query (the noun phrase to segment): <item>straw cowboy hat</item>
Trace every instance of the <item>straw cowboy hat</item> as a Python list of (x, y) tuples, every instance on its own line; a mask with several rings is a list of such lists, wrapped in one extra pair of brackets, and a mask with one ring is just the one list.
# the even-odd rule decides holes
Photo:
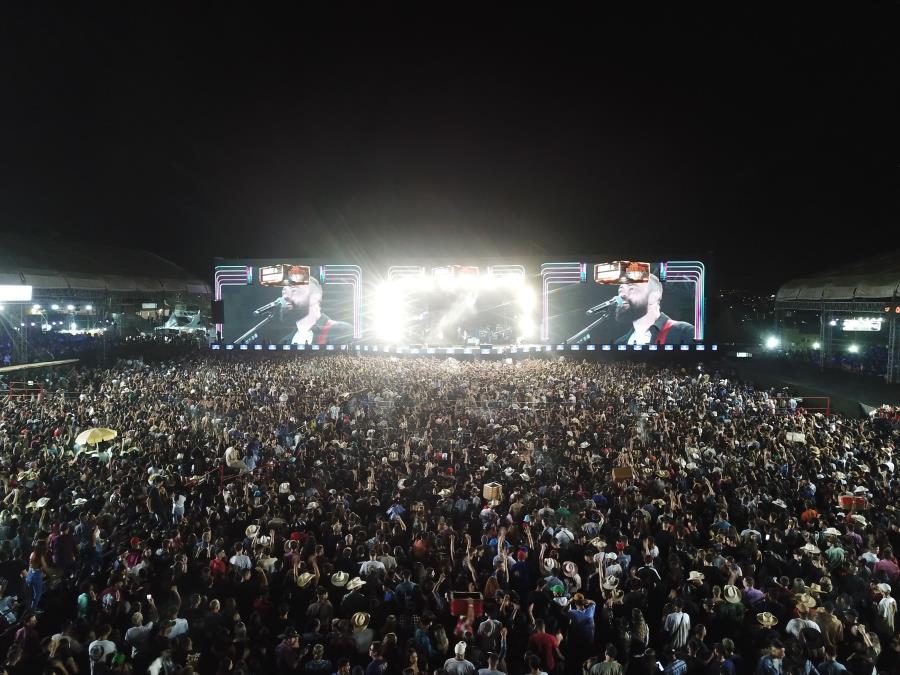
[(278, 490), (279, 494), (289, 494), (291, 491), (289, 482), (282, 482), (279, 486)]
[(245, 536), (251, 539), (255, 538), (259, 532), (259, 526), (251, 524), (245, 530)]
[(691, 571), (688, 578), (688, 581), (703, 581), (705, 577), (703, 574), (697, 571)]
[(757, 614), (757, 622), (761, 625), (768, 628), (774, 627), (778, 623), (778, 619), (770, 612), (763, 612)]
[(606, 590), (614, 590), (618, 589), (619, 584), (619, 580), (615, 575), (611, 575), (606, 577), (603, 583), (602, 587)]
[(725, 585), (723, 595), (726, 602), (733, 604), (737, 604), (741, 603), (742, 599), (740, 590), (736, 586), (732, 585)]
[(803, 606), (809, 609), (816, 607), (816, 599), (806, 592), (795, 597), (795, 603)]
[(353, 627), (362, 630), (368, 627), (371, 617), (369, 613), (363, 612), (356, 612), (352, 617), (352, 621)]
[(349, 574), (345, 572), (337, 572), (332, 575), (330, 579), (332, 584), (337, 587), (343, 587), (347, 585), (349, 580)]
[(807, 543), (800, 549), (805, 552), (812, 555), (817, 555), (821, 553), (820, 549), (811, 543)]
[(262, 535), (257, 538), (257, 543), (262, 546), (266, 547), (271, 545), (272, 541), (270, 537), (266, 535)]
[(367, 583), (358, 577), (354, 577), (346, 586), (349, 591), (352, 591), (362, 587)]
[(823, 588), (817, 583), (812, 583), (808, 589), (808, 592), (813, 595), (821, 595), (823, 592)]
[(557, 565), (557, 561), (552, 558), (544, 558), (544, 565), (546, 569), (551, 571), (555, 569)]
[(315, 576), (307, 572), (300, 575), (297, 580), (297, 585), (301, 588), (305, 588)]
[(828, 527), (822, 532), (827, 536), (841, 536), (841, 532), (835, 528), (833, 527)]
[(564, 563), (563, 568), (565, 576), (571, 578), (577, 575), (578, 570), (577, 565), (573, 562), (569, 561)]

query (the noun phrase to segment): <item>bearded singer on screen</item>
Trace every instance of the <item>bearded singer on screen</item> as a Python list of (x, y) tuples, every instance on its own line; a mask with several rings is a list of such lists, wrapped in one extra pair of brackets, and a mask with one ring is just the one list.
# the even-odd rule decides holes
[(639, 345), (654, 344), (691, 344), (694, 340), (695, 330), (693, 324), (673, 320), (661, 312), (660, 305), (663, 292), (663, 288), (659, 278), (651, 274), (647, 283), (620, 284), (618, 295), (622, 302), (616, 308), (616, 321), (625, 324), (631, 324), (631, 331), (617, 340), (615, 344), (635, 344)]
[(316, 279), (311, 278), (308, 285), (286, 286), (282, 288), (281, 304), (272, 320), (260, 328), (253, 340), (284, 344), (347, 344), (352, 340), (353, 328), (349, 323), (333, 320), (323, 313), (321, 307), (323, 294), (322, 287)]

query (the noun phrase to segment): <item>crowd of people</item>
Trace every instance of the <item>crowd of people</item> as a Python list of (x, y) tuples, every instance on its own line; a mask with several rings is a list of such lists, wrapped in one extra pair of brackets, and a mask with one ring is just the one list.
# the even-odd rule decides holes
[[(313, 675), (623, 675), (820, 675), (900, 673), (900, 641), (895, 628), (898, 530), (897, 431), (889, 426), (789, 409), (783, 396), (697, 369), (550, 359), (464, 361), (377, 356), (222, 353), (153, 365), (135, 362), (50, 376), (42, 397), (10, 398), (0, 408), (0, 609), (7, 673), (306, 674)], [(76, 445), (77, 434), (94, 426), (117, 430), (109, 443)]]

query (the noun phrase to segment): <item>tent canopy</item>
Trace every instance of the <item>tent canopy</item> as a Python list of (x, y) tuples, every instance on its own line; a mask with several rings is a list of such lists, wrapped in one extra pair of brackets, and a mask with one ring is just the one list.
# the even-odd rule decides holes
[(791, 280), (783, 285), (776, 294), (776, 302), (783, 302), (799, 300), (823, 301), (830, 300), (868, 300), (891, 299), (900, 297), (900, 249), (833, 269), (816, 276)]
[(0, 283), (32, 285), (36, 291), (47, 291), (146, 292), (150, 293), (179, 291), (203, 295), (210, 295), (210, 285), (193, 277), (186, 271), (174, 263), (149, 252), (102, 245), (66, 241), (50, 238), (15, 235), (4, 235), (3, 244), (0, 248)]

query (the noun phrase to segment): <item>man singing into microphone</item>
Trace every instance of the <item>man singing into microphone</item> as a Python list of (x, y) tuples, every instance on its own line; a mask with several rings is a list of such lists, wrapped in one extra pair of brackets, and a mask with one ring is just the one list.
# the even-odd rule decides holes
[(347, 344), (352, 340), (353, 328), (349, 323), (332, 320), (322, 312), (321, 305), (323, 294), (322, 287), (315, 278), (310, 278), (308, 285), (283, 286), (279, 306), (272, 309), (276, 316), (258, 330), (256, 335), (250, 340), (286, 344)]
[(621, 303), (616, 308), (616, 321), (625, 324), (631, 324), (632, 330), (616, 340), (616, 344), (636, 344), (640, 345), (653, 344), (689, 344), (694, 341), (695, 329), (690, 323), (673, 320), (659, 310), (663, 292), (662, 284), (657, 276), (651, 274), (647, 283), (620, 284), (618, 293)]

